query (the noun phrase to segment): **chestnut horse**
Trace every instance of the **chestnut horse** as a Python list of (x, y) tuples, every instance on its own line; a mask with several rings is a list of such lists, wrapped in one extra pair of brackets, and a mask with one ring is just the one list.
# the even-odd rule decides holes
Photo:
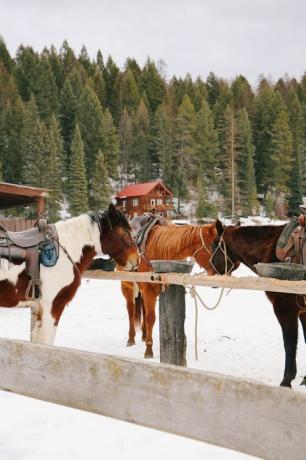
[[(211, 262), (212, 267), (217, 274), (225, 274), (227, 264), (227, 269), (232, 271), (238, 267), (240, 262), (244, 264), (256, 273), (254, 265), (260, 262), (278, 262), (275, 252), (277, 242), (285, 226), (286, 225), (245, 226), (241, 227), (235, 226), (229, 226), (223, 227), (219, 220), (216, 225), (218, 232), (218, 236), (212, 246), (213, 254)], [(296, 353), (298, 337), (298, 318), (302, 325), (305, 340), (306, 342), (306, 309), (300, 308), (300, 305), (304, 305), (303, 297), (293, 294), (266, 292), (266, 294), (273, 306), (275, 314), (282, 329), (283, 340), (285, 352), (285, 366), (283, 379), (280, 385), (282, 386), (291, 387), (291, 382), (296, 376), (297, 371), (296, 366)], [(306, 375), (301, 383), (306, 385)]]
[[(146, 242), (145, 251), (138, 268), (139, 272), (153, 271), (149, 260), (180, 260), (189, 257), (194, 257), (199, 265), (209, 271), (211, 270), (209, 262), (211, 255), (211, 245), (217, 235), (215, 224), (210, 224), (201, 226), (187, 225), (180, 226), (174, 225), (168, 225), (164, 226), (156, 225), (150, 232)], [(142, 334), (142, 338), (146, 343), (145, 358), (153, 358), (153, 345), (152, 332), (155, 321), (155, 310), (156, 300), (162, 288), (161, 285), (152, 283), (135, 283), (124, 281), (121, 284), (121, 289), (126, 301), (129, 318), (129, 337), (127, 342), (127, 346), (131, 346), (135, 344), (135, 326), (139, 325), (141, 320), (141, 313), (143, 313)]]
[(127, 270), (137, 268), (139, 261), (138, 251), (133, 241), (130, 232), (130, 225), (123, 214), (110, 205), (108, 210), (101, 212), (94, 212), (69, 219), (65, 221), (60, 221), (55, 224), (60, 248), (57, 263), (52, 267), (40, 266), (41, 296), (38, 300), (26, 300), (26, 293), (29, 280), (25, 270), (25, 262), (16, 264), (5, 259), (1, 259), (0, 270), (0, 306), (4, 307), (25, 306), (35, 306), (37, 311), (31, 335), (31, 341), (47, 344), (52, 344), (54, 340), (57, 326), (65, 306), (71, 301), (80, 285), (82, 272), (88, 268), (96, 254), (103, 253), (111, 256)]

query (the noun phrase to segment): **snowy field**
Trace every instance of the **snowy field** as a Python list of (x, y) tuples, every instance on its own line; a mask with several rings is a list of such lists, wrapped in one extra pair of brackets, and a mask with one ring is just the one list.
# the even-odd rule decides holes
[[(251, 457), (238, 453), (168, 434), (109, 419), (104, 417), (19, 396), (10, 393), (0, 392), (0, 460), (76, 460), (91, 459), (145, 460), (184, 459), (246, 459)], [(187, 361), (189, 367), (253, 379), (267, 384), (278, 385), (282, 378), (284, 359), (281, 331), (270, 304), (261, 292), (236, 290), (226, 295), (219, 308), (211, 313), (199, 307), (199, 362), (194, 361), (194, 303), (188, 294), (187, 301), (186, 333), (187, 337)], [(136, 347), (126, 348), (128, 321), (124, 302), (118, 282), (110, 281), (84, 280), (74, 300), (65, 310), (57, 332), (56, 345), (134, 358), (143, 359), (144, 347), (139, 335)], [(28, 340), (29, 333), (30, 311), (25, 309), (0, 309), (0, 337)], [(298, 350), (298, 375), (293, 385), (294, 391), (306, 391), (305, 387), (298, 386), (306, 372), (305, 345), (300, 331), (300, 338)], [(220, 291), (210, 288), (198, 288), (207, 302), (214, 303)], [(155, 361), (159, 358), (158, 323), (154, 330), (154, 343)], [(240, 267), (235, 275), (242, 276), (252, 274), (246, 267)]]

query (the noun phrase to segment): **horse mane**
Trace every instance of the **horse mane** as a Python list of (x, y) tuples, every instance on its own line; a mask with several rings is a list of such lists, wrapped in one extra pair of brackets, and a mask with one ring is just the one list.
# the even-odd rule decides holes
[(286, 224), (281, 225), (275, 225), (243, 226), (239, 227), (235, 226), (229, 226), (225, 227), (225, 230), (229, 229), (231, 235), (236, 235), (236, 236), (240, 235), (252, 240), (253, 238), (260, 237), (268, 240), (279, 237)]
[(171, 224), (166, 226), (157, 226), (152, 229), (149, 235), (146, 246), (146, 254), (149, 259), (166, 259), (170, 260), (179, 258), (183, 251), (197, 243), (200, 239), (200, 228), (203, 228), (202, 233), (205, 242), (209, 233), (210, 239), (212, 238), (211, 233), (212, 224), (204, 225), (200, 226), (196, 225), (184, 225), (180, 226)]

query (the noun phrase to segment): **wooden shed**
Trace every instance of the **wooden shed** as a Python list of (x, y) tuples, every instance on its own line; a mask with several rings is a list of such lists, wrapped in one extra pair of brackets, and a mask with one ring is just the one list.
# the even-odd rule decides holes
[(115, 197), (117, 201), (119, 209), (125, 213), (130, 219), (136, 216), (141, 215), (146, 212), (152, 212), (167, 218), (171, 219), (173, 214), (173, 194), (161, 181), (154, 181), (156, 182), (139, 183), (125, 186)]
[[(0, 182), (0, 210), (24, 206), (34, 205), (36, 208), (36, 212), (37, 216), (41, 213), (45, 211), (45, 199), (49, 196), (50, 190), (46, 189), (21, 185)], [(0, 218), (0, 222), (9, 230), (14, 231), (21, 231), (33, 227), (35, 220), (31, 219), (27, 219), (23, 218)]]

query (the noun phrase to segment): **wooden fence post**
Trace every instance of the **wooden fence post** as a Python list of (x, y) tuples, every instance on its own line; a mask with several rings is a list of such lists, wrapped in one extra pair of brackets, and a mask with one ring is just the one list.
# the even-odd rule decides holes
[[(187, 366), (186, 357), (186, 349), (187, 343), (184, 326), (185, 320), (185, 287), (178, 285), (168, 285), (160, 295), (159, 300), (159, 322), (160, 344), (160, 362), (165, 363), (183, 366)], [(193, 267), (193, 263), (182, 261), (151, 261), (154, 271), (160, 273), (174, 272), (181, 273), (190, 273)]]

